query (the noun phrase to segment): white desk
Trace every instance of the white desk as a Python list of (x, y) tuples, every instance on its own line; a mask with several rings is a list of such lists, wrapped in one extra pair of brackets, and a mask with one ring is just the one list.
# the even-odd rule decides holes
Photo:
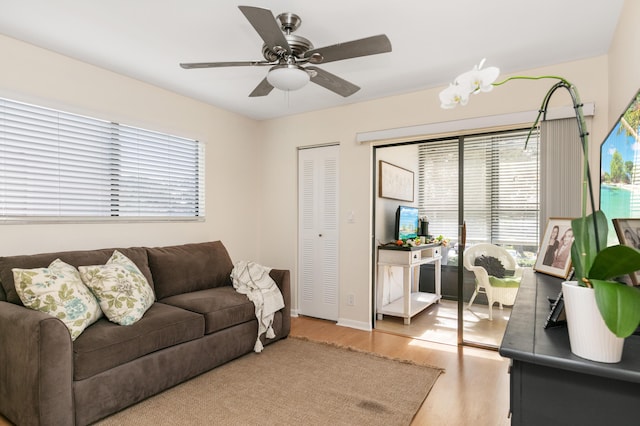
[[(383, 319), (383, 315), (390, 315), (404, 318), (404, 324), (409, 326), (411, 318), (434, 303), (438, 303), (441, 298), (441, 246), (437, 244), (428, 244), (414, 247), (378, 246), (377, 306), (377, 320)], [(403, 267), (403, 292), (402, 297), (384, 304), (384, 291), (390, 280), (390, 270), (392, 266)], [(420, 264), (435, 263), (435, 293), (418, 292)]]

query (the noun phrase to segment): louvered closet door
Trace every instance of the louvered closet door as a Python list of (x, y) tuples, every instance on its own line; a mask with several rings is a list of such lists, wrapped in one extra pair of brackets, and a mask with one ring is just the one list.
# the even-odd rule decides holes
[(298, 288), (299, 312), (303, 315), (336, 321), (338, 317), (339, 288), (338, 275), (338, 194), (339, 146), (328, 146), (299, 150), (299, 219)]

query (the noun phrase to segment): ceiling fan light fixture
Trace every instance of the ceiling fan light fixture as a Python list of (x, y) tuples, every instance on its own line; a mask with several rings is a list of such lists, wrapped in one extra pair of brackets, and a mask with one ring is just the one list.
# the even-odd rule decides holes
[(268, 82), (275, 88), (286, 91), (292, 91), (297, 90), (305, 86), (310, 80), (309, 74), (301, 67), (297, 65), (286, 65), (278, 65), (270, 70), (266, 77)]

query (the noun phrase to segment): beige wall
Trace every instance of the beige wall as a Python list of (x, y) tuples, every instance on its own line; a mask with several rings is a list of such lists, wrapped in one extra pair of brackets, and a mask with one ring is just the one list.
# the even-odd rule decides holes
[(640, 88), (640, 55), (637, 50), (640, 42), (640, 26), (638, 20), (640, 16), (640, 2), (632, 0), (626, 0), (620, 18), (609, 53), (609, 110), (610, 124), (619, 117), (632, 97)]
[[(372, 147), (368, 143), (360, 144), (355, 141), (356, 133), (370, 131), (498, 115), (514, 112), (537, 110), (546, 91), (554, 82), (548, 81), (515, 81), (497, 88), (491, 93), (474, 96), (468, 106), (452, 110), (444, 110), (439, 107), (438, 94), (441, 88), (428, 90), (264, 122), (260, 126), (263, 133), (263, 151), (266, 161), (262, 181), (266, 183), (262, 195), (263, 217), (261, 260), (265, 263), (291, 269), (294, 283), (297, 270), (296, 248), (297, 228), (296, 147), (339, 142), (341, 167), (340, 184), (340, 296), (339, 323), (355, 327), (368, 328), (373, 314), (371, 307), (372, 253), (372, 230), (371, 213), (374, 202)], [(520, 74), (535, 75), (552, 74), (564, 76), (578, 87), (584, 102), (595, 102), (597, 113), (591, 124), (591, 146), (597, 146), (608, 130), (607, 112), (608, 108), (607, 90), (608, 72), (606, 56), (528, 71)], [(552, 106), (570, 105), (569, 95), (559, 92), (552, 100)], [(355, 294), (355, 306), (346, 306), (347, 294)], [(355, 223), (347, 222), (348, 214), (355, 211)], [(592, 161), (599, 161), (592, 148)]]
[(258, 246), (252, 241), (259, 232), (255, 217), (259, 209), (255, 202), (259, 192), (256, 182), (261, 165), (257, 151), (256, 122), (135, 80), (5, 37), (0, 35), (0, 50), (3, 60), (0, 69), (0, 96), (67, 111), (200, 140), (206, 142), (206, 221), (195, 223), (147, 223), (44, 225), (0, 225), (0, 255), (17, 254), (76, 249), (141, 245), (164, 245), (220, 239), (225, 243), (234, 260), (258, 258)]
[(402, 145), (393, 148), (377, 150), (376, 159), (374, 190), (375, 194), (379, 194), (379, 162), (383, 161), (414, 172), (414, 191), (413, 202), (384, 198), (378, 196), (374, 196), (375, 204), (375, 215), (374, 234), (376, 243), (385, 243), (393, 241), (395, 237), (395, 216), (398, 205), (418, 206), (418, 145), (412, 144), (410, 145)]

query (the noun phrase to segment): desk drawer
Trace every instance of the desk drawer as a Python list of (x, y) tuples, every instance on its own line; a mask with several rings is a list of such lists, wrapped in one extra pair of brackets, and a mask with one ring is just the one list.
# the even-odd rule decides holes
[(422, 252), (418, 250), (414, 251), (405, 251), (383, 250), (379, 250), (379, 262), (387, 263), (404, 264), (406, 265), (420, 262)]

